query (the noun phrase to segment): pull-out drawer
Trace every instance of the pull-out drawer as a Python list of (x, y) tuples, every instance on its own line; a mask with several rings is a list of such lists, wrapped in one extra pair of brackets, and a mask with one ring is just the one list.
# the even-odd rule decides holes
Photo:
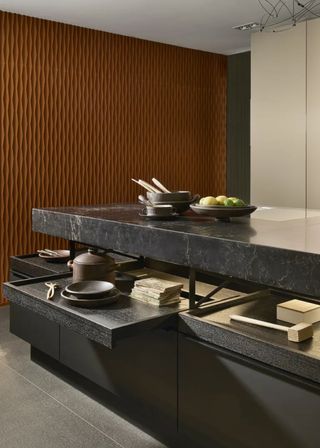
[(320, 446), (320, 435), (318, 425), (318, 417), (320, 410), (320, 386), (313, 383), (301, 381), (298, 377), (270, 367), (210, 344), (200, 342), (179, 334), (179, 394), (179, 430), (183, 438), (184, 446), (207, 448), (219, 447), (230, 448), (315, 448)]
[[(154, 329), (165, 326), (169, 327), (176, 322), (176, 317), (179, 311), (187, 309), (189, 301), (183, 300), (180, 304), (159, 308), (136, 301), (124, 294), (121, 295), (118, 301), (108, 306), (92, 309), (74, 307), (68, 304), (60, 295), (60, 291), (68, 284), (72, 282), (71, 274), (62, 274), (15, 281), (4, 284), (4, 295), (13, 305), (17, 305), (30, 313), (45, 318), (51, 322), (75, 332), (110, 349), (114, 348), (117, 341), (121, 339), (136, 335), (144, 331)], [(59, 287), (56, 291), (53, 300), (46, 300), (47, 289), (46, 282), (58, 283)], [(22, 319), (19, 324), (15, 325), (15, 331), (18, 335), (18, 327), (22, 327)], [(21, 334), (25, 334), (25, 330), (21, 330)]]
[[(11, 256), (10, 259), (10, 271), (27, 278), (28, 277), (38, 277), (59, 274), (70, 273), (70, 269), (65, 262), (57, 262), (47, 261), (46, 259), (39, 257), (38, 253), (31, 253), (31, 254)], [(130, 269), (139, 269), (142, 265), (141, 260), (136, 257), (115, 253), (110, 254), (117, 264), (118, 265), (117, 270), (122, 271)], [(76, 255), (83, 253), (87, 249), (84, 249), (76, 251)]]

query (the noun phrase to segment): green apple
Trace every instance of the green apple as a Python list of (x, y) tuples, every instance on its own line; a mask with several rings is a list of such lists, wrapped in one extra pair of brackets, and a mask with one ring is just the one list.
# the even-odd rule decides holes
[(240, 199), (237, 199), (234, 203), (235, 206), (240, 207), (244, 207), (245, 205), (244, 201)]
[(238, 200), (238, 198), (236, 197), (231, 197), (227, 198), (230, 199), (234, 202)]
[(233, 202), (232, 198), (228, 198), (224, 201), (224, 205), (228, 207), (231, 207), (235, 205), (234, 200)]
[(224, 201), (228, 198), (226, 196), (222, 195), (218, 196), (217, 195), (216, 199), (219, 205), (224, 205)]
[(212, 196), (208, 196), (203, 198), (200, 200), (200, 205), (208, 206), (217, 205), (218, 203), (217, 199), (214, 197)]

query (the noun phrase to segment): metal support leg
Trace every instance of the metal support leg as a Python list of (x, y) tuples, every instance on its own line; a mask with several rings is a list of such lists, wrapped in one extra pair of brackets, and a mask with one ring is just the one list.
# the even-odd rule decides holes
[(191, 309), (196, 307), (196, 273), (195, 269), (191, 268), (190, 267), (189, 274), (189, 306)]
[(70, 258), (72, 261), (75, 257), (76, 253), (76, 243), (73, 241), (69, 241)]

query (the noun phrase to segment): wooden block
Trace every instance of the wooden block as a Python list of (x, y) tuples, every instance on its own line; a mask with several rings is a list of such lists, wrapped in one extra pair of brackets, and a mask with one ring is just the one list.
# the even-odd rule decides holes
[(296, 324), (297, 323), (303, 322), (311, 324), (320, 321), (320, 305), (302, 300), (293, 299), (279, 304), (277, 306), (277, 319), (280, 320)]
[(288, 328), (288, 340), (294, 342), (300, 342), (304, 341), (313, 337), (313, 329), (312, 325), (304, 322), (302, 322), (290, 328)]

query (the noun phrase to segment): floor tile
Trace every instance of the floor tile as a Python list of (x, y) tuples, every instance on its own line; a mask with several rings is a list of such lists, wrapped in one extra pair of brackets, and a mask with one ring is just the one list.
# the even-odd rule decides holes
[(82, 419), (32, 384), (12, 369), (0, 362), (0, 375), (1, 379), (0, 386), (1, 407), (3, 411), (0, 415), (0, 448), (80, 448), (94, 447), (99, 448), (121, 448), (119, 444), (113, 441), (104, 434)]
[[(55, 399), (95, 427), (126, 448), (166, 448), (163, 444), (145, 432), (118, 413), (98, 402), (82, 391), (76, 388), (66, 380), (57, 376), (30, 360), (30, 345), (19, 338), (9, 333), (9, 307), (0, 308), (0, 362), (13, 369), (32, 383)], [(11, 445), (15, 447), (20, 445)]]

